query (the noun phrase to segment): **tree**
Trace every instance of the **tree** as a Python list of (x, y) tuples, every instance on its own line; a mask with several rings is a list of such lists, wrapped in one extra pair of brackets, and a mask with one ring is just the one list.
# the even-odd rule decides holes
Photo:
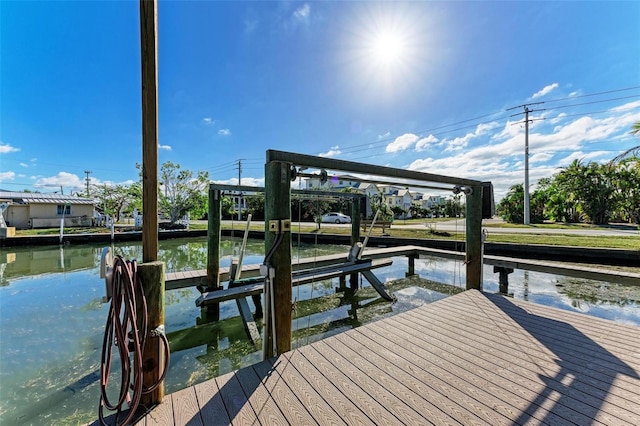
[(505, 197), (501, 200), (496, 209), (498, 215), (502, 217), (506, 222), (513, 223), (524, 223), (524, 189), (523, 184), (517, 184), (511, 186)]
[(207, 187), (209, 181), (208, 172), (203, 171), (199, 171), (196, 176), (190, 170), (183, 170), (179, 164), (168, 161), (162, 164), (160, 171), (160, 184), (158, 202), (160, 211), (169, 217), (172, 224), (191, 211), (196, 212), (206, 211), (206, 202), (207, 198), (203, 195)]
[(393, 212), (386, 203), (385, 200), (384, 195), (380, 194), (374, 194), (370, 196), (370, 203), (373, 215), (375, 215), (377, 211), (381, 211), (379, 212), (377, 220), (382, 221), (392, 221), (394, 213)]
[(91, 186), (91, 192), (98, 202), (97, 205), (98, 210), (102, 210), (103, 213), (115, 218), (116, 222), (120, 220), (120, 215), (131, 206), (135, 204), (136, 198), (134, 191), (129, 187), (119, 184), (112, 185), (106, 184), (97, 184)]
[(614, 179), (614, 174), (611, 167), (592, 162), (587, 165), (582, 164), (580, 160), (574, 160), (570, 165), (559, 173), (556, 177), (556, 181), (559, 186), (565, 193), (568, 199), (575, 202), (577, 211), (588, 221), (595, 224), (604, 224), (608, 223), (613, 205), (614, 187), (612, 180)]

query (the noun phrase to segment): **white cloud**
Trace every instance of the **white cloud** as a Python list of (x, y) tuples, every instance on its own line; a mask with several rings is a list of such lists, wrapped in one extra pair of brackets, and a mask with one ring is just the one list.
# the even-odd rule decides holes
[(379, 135), (378, 136), (378, 140), (382, 139), (387, 138), (390, 136), (390, 132), (386, 132), (385, 134)]
[(55, 176), (48, 177), (42, 178), (38, 178), (33, 186), (37, 188), (45, 188), (49, 187), (58, 188), (62, 186), (63, 188), (75, 191), (83, 190), (85, 187), (86, 189), (84, 179), (79, 178), (77, 175), (66, 172), (60, 172)]
[(0, 143), (0, 153), (5, 154), (15, 152), (17, 152), (21, 149), (12, 146), (9, 144), (5, 144), (1, 142)]
[(419, 139), (416, 143), (415, 147), (416, 151), (422, 151), (427, 149), (429, 145), (432, 145), (438, 142), (438, 138), (432, 135), (427, 136), (427, 137)]
[(216, 123), (216, 120), (215, 120), (210, 117), (206, 117), (202, 119), (202, 123), (207, 126), (208, 126), (212, 125)]
[[(242, 176), (242, 185), (245, 186), (264, 187), (264, 178), (260, 178), (246, 177)], [(225, 180), (214, 180), (213, 182), (217, 184), (224, 185), (238, 185), (238, 178), (232, 178)]]
[(554, 157), (554, 155), (550, 153), (546, 152), (539, 152), (532, 155), (530, 155), (530, 159), (529, 160), (531, 164), (536, 163), (542, 163), (546, 162), (552, 158)]
[(170, 151), (172, 150), (172, 147), (169, 145), (162, 145), (158, 144), (158, 149)]
[(558, 83), (553, 83), (551, 84), (546, 86), (542, 89), (534, 94), (531, 99), (533, 99), (546, 95), (555, 89), (559, 87)]
[(26, 168), (27, 168), (30, 166), (26, 163), (22, 162), (18, 164), (21, 165), (19, 166)]
[(310, 15), (311, 9), (310, 4), (306, 3), (300, 7), (293, 12), (293, 17), (297, 22), (306, 23), (308, 22)]
[(223, 136), (230, 136), (231, 134), (231, 133), (230, 129), (225, 129), (227, 128), (218, 130), (218, 135)]
[(328, 151), (324, 153), (319, 153), (318, 156), (323, 157), (333, 157), (341, 154), (341, 152), (339, 148), (339, 146), (334, 146)]
[(561, 167), (567, 166), (575, 160), (585, 161), (605, 158), (609, 159), (612, 157), (611, 152), (607, 151), (596, 151), (585, 153), (581, 151), (576, 151), (558, 161), (558, 166)]
[(387, 145), (385, 149), (386, 152), (398, 152), (403, 151), (411, 147), (419, 138), (416, 134), (406, 133), (401, 136), (397, 137), (394, 141)]
[(6, 172), (0, 172), (0, 181), (9, 181), (14, 179), (15, 178), (15, 174), (13, 171), (10, 171)]

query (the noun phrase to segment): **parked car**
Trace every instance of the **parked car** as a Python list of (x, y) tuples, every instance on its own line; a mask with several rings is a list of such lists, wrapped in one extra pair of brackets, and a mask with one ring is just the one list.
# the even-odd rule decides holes
[(338, 212), (331, 212), (323, 215), (321, 219), (322, 223), (337, 223), (335, 224), (344, 223), (351, 223), (351, 217)]

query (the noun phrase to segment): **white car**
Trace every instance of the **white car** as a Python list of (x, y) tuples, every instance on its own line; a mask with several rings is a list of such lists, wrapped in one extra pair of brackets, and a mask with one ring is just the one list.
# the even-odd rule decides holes
[(322, 223), (334, 223), (338, 224), (343, 223), (351, 223), (351, 217), (338, 212), (329, 212), (331, 213), (324, 214), (321, 219)]

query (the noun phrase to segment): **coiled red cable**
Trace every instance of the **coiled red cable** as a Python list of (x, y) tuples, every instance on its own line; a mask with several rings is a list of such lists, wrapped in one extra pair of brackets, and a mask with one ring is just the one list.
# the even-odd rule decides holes
[[(112, 296), (103, 339), (101, 371), (101, 395), (99, 407), (99, 418), (102, 424), (106, 424), (104, 418), (104, 408), (111, 411), (116, 411), (115, 424), (124, 425), (129, 423), (133, 418), (139, 405), (142, 395), (154, 391), (164, 379), (168, 369), (170, 353), (168, 340), (163, 332), (157, 332), (153, 335), (162, 339), (165, 350), (165, 367), (158, 381), (150, 387), (143, 387), (143, 353), (147, 338), (147, 305), (142, 286), (137, 273), (137, 261), (128, 261), (117, 255), (113, 262), (113, 270), (111, 282)], [(120, 390), (117, 401), (113, 403), (107, 396), (107, 391), (114, 353), (114, 347), (117, 347), (117, 355), (120, 361)], [(129, 413), (121, 420), (117, 419), (125, 409), (124, 403), (128, 404)]]

